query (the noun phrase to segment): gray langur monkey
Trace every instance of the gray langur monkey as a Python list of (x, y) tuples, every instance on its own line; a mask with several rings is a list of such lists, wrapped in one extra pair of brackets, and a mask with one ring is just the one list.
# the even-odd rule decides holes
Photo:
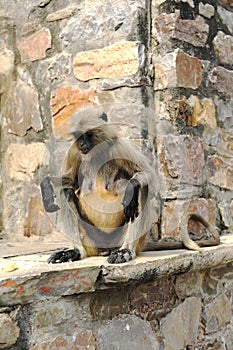
[[(70, 237), (73, 237), (75, 248), (56, 252), (51, 255), (48, 262), (55, 263), (74, 261), (90, 256), (101, 255), (108, 255), (108, 263), (123, 263), (131, 260), (145, 248), (149, 232), (154, 222), (154, 214), (152, 210), (151, 199), (153, 197), (154, 189), (155, 174), (147, 158), (138, 151), (136, 146), (128, 140), (120, 138), (116, 130), (107, 123), (107, 114), (100, 108), (87, 108), (75, 114), (72, 119), (72, 126), (70, 131), (75, 139), (67, 154), (64, 171), (61, 180), (51, 177), (46, 177), (41, 184), (41, 189), (45, 210), (50, 213), (59, 211), (62, 223), (62, 231)], [(194, 218), (201, 222), (211, 233), (218, 244), (219, 238), (217, 230), (199, 215), (191, 214), (184, 214), (181, 224), (181, 238), (184, 245), (189, 249), (200, 250), (199, 246), (189, 238), (187, 227), (189, 218)], [(60, 197), (60, 208), (54, 201), (54, 186), (61, 186)], [(156, 243), (150, 249), (156, 249)]]

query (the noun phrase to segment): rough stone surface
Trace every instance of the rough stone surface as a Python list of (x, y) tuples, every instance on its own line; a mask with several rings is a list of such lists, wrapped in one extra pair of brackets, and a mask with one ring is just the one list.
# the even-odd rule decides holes
[(195, 20), (184, 20), (178, 19), (176, 23), (174, 37), (177, 39), (182, 40), (191, 44), (196, 47), (204, 47), (206, 43), (208, 37), (209, 31), (209, 27), (205, 22), (202, 17), (198, 16)]
[(26, 145), (15, 143), (17, 144), (11, 144), (8, 148), (6, 155), (6, 160), (5, 158), (7, 172), (10, 178), (15, 180), (28, 181), (32, 180), (34, 175), (36, 171), (40, 166), (48, 164), (48, 156), (46, 148), (43, 143), (34, 143)]
[(22, 38), (18, 43), (18, 48), (20, 52), (21, 58), (21, 62), (23, 63), (29, 61), (35, 61), (42, 58), (46, 57), (46, 50), (50, 48), (51, 48), (51, 34), (48, 28), (42, 28), (41, 30), (37, 32), (26, 38)]
[(71, 17), (71, 16), (75, 11), (75, 7), (73, 6), (71, 6), (64, 9), (60, 10), (57, 11), (47, 15), (46, 20), (49, 22), (57, 21), (59, 20), (63, 20), (63, 19)]
[(213, 17), (215, 12), (215, 8), (211, 5), (207, 3), (208, 4), (205, 4), (201, 2), (199, 4), (199, 13), (204, 16), (204, 17), (209, 18)]
[(99, 348), (102, 350), (109, 350), (110, 348), (114, 350), (121, 349), (128, 349), (132, 348), (136, 350), (146, 350), (150, 349), (159, 350), (159, 345), (157, 339), (151, 328), (149, 323), (144, 321), (137, 317), (128, 315), (120, 319), (111, 321), (104, 326), (100, 327), (98, 334)]
[(139, 66), (138, 47), (136, 42), (124, 41), (126, 42), (119, 42), (104, 48), (90, 51), (81, 52), (76, 55), (73, 62), (74, 66), (74, 74), (77, 79), (83, 81), (87, 81), (91, 79), (104, 78), (116, 78), (133, 75), (133, 74), (137, 73)]
[(229, 96), (233, 96), (233, 71), (225, 69), (225, 68), (219, 66), (215, 68), (214, 68), (210, 74), (209, 79), (214, 90), (216, 90), (219, 94)]
[(233, 37), (228, 35), (225, 35), (223, 32), (219, 31), (213, 41), (215, 51), (218, 56), (222, 62), (229, 64), (233, 64)]
[[(194, 213), (201, 215), (209, 222), (213, 225), (215, 225), (216, 217), (216, 207), (212, 200), (207, 200), (203, 198), (201, 199), (188, 200), (184, 201), (179, 200), (168, 202), (165, 205), (162, 212), (162, 225), (161, 230), (163, 238), (168, 237), (179, 237), (180, 227), (181, 213)], [(204, 233), (204, 228), (201, 224), (194, 220), (190, 220), (188, 228), (193, 235), (197, 237), (201, 237)]]
[(233, 128), (233, 101), (231, 101), (227, 102), (220, 99), (217, 104), (217, 117), (219, 121), (223, 122), (225, 129), (228, 130)]
[(1, 64), (0, 69), (0, 75), (6, 75), (13, 69), (14, 65), (14, 58), (15, 58), (14, 54), (15, 53), (10, 50), (4, 45), (3, 44), (1, 48), (0, 46), (0, 60)]
[(65, 86), (51, 93), (51, 101), (52, 113), (53, 131), (55, 136), (59, 138), (69, 137), (69, 131), (71, 123), (71, 115), (77, 111), (81, 108), (87, 106), (95, 106), (95, 99), (97, 95), (95, 90), (80, 90), (75, 86)]
[(199, 124), (205, 124), (211, 127), (211, 128), (215, 128), (217, 124), (216, 121), (216, 115), (214, 102), (210, 99), (208, 98), (204, 98), (200, 101), (197, 96), (191, 95), (189, 99), (189, 101), (193, 109), (192, 114), (192, 120), (191, 122), (192, 126), (196, 126)]
[(214, 156), (209, 156), (207, 160), (207, 172), (208, 180), (211, 184), (224, 188), (224, 189), (233, 190), (233, 166), (232, 159), (225, 159), (217, 155), (212, 155)]
[(221, 20), (227, 27), (230, 31), (233, 36), (233, 13), (229, 11), (228, 11), (222, 7), (218, 6), (217, 11), (221, 19)]
[(155, 77), (154, 86), (155, 90), (158, 90), (168, 88), (181, 87), (197, 89), (201, 83), (202, 77), (202, 66), (200, 61), (197, 57), (193, 57), (186, 54), (182, 50), (177, 49), (173, 53), (169, 53), (162, 57), (156, 57), (155, 66)]
[(210, 304), (206, 306), (205, 312), (206, 318), (206, 333), (211, 333), (215, 332), (219, 329), (226, 326), (230, 321), (232, 317), (231, 304), (226, 295), (222, 294), (221, 294), (215, 298)]
[(9, 347), (15, 344), (18, 338), (20, 333), (20, 329), (19, 328), (16, 324), (12, 322), (12, 320), (8, 315), (3, 313), (4, 314), (0, 314), (0, 349), (4, 349)]
[(193, 344), (197, 341), (198, 333), (198, 327), (200, 319), (201, 311), (201, 298), (191, 297), (186, 299), (183, 303), (176, 308), (161, 321), (161, 332), (164, 337), (167, 350), (172, 350), (183, 349), (189, 345)]
[(3, 117), (7, 126), (8, 133), (9, 132), (20, 136), (24, 136), (31, 127), (37, 132), (42, 130), (43, 126), (42, 121), (40, 115), (38, 96), (37, 92), (32, 84), (25, 83), (25, 82), (19, 79), (16, 83), (12, 83), (12, 84), (6, 97), (6, 99), (3, 103)]

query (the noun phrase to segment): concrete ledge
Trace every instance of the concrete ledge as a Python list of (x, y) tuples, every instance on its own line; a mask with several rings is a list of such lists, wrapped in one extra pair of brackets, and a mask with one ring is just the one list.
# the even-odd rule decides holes
[(46, 260), (50, 254), (37, 254), (20, 256), (4, 259), (0, 259), (0, 305), (5, 306), (21, 304), (26, 304), (38, 300), (42, 300), (57, 296), (66, 296), (74, 294), (91, 292), (102, 289), (110, 288), (119, 284), (137, 284), (157, 279), (170, 275), (190, 271), (200, 270), (225, 264), (229, 262), (233, 261), (233, 235), (227, 235), (222, 237), (220, 246), (204, 248), (202, 253), (181, 249), (179, 250), (144, 252), (132, 262), (116, 265), (111, 265), (106, 262), (106, 257), (94, 257), (84, 259), (78, 262), (53, 265), (47, 264)]

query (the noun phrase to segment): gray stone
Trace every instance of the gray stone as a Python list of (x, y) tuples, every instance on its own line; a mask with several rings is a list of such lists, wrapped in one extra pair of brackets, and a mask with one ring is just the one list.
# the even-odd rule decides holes
[(233, 100), (227, 102), (221, 99), (220, 98), (217, 102), (217, 117), (219, 121), (223, 122), (225, 129), (228, 130), (233, 128)]
[(224, 159), (224, 158), (217, 155), (213, 155), (208, 157), (206, 165), (207, 167), (207, 173), (208, 181), (212, 184), (229, 190), (233, 190), (233, 163), (231, 158), (227, 159), (228, 158)]
[(209, 4), (205, 4), (201, 2), (200, 4), (199, 2), (199, 13), (204, 16), (204, 17), (209, 18), (213, 17), (215, 12), (215, 8), (211, 5)]
[(160, 325), (161, 332), (165, 340), (166, 350), (172, 350), (183, 349), (190, 345), (194, 344), (197, 340), (198, 334), (198, 328), (200, 320), (201, 312), (201, 298), (191, 297), (186, 299), (183, 303), (178, 306), (169, 314), (163, 319), (161, 320)]
[(226, 326), (230, 321), (232, 316), (231, 305), (230, 301), (229, 300), (226, 296), (225, 294), (220, 294), (222, 295), (217, 296), (211, 303), (206, 306), (205, 310), (206, 328), (206, 332), (207, 334), (216, 332), (220, 330), (221, 328)]
[(230, 202), (226, 200), (223, 200), (218, 204), (220, 211), (222, 219), (225, 225), (225, 226), (229, 228), (229, 230), (233, 230), (233, 200)]
[(195, 20), (186, 20), (178, 19), (176, 22), (175, 29), (174, 38), (185, 41), (197, 47), (204, 47), (206, 43), (208, 37), (209, 31), (209, 27), (205, 22), (202, 17), (198, 16), (197, 16)]
[(221, 31), (219, 31), (213, 41), (214, 49), (216, 53), (222, 62), (229, 64), (233, 64), (233, 37), (228, 35), (226, 35)]
[(217, 11), (222, 21), (227, 27), (233, 36), (233, 12), (228, 11), (222, 7), (218, 6), (217, 9)]
[(0, 314), (0, 349), (3, 349), (8, 348), (16, 343), (20, 333), (20, 329), (19, 328), (12, 320), (7, 314)]
[(216, 90), (219, 94), (229, 96), (233, 96), (233, 72), (232, 70), (228, 70), (220, 66), (216, 67), (211, 71), (209, 75), (209, 79), (214, 90)]
[(151, 349), (158, 350), (159, 346), (158, 341), (155, 334), (153, 333), (149, 322), (141, 320), (141, 319), (135, 316), (128, 315), (118, 319), (110, 321), (106, 325), (99, 328), (98, 334), (99, 350), (119, 350), (123, 349), (146, 350)]
[(203, 278), (203, 274), (194, 272), (190, 272), (185, 274), (181, 274), (176, 277), (175, 288), (176, 292), (178, 296), (181, 300), (187, 297), (194, 296), (200, 296), (201, 294), (201, 289)]

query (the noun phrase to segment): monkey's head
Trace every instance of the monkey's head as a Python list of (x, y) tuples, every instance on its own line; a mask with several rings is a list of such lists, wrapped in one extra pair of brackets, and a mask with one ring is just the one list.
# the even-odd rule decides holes
[(102, 143), (110, 141), (117, 137), (114, 131), (110, 129), (107, 123), (108, 119), (107, 115), (102, 108), (98, 107), (92, 107), (81, 110), (72, 116), (72, 124), (70, 132), (74, 137), (76, 139), (78, 148), (82, 154), (86, 154), (90, 152), (94, 147)]

